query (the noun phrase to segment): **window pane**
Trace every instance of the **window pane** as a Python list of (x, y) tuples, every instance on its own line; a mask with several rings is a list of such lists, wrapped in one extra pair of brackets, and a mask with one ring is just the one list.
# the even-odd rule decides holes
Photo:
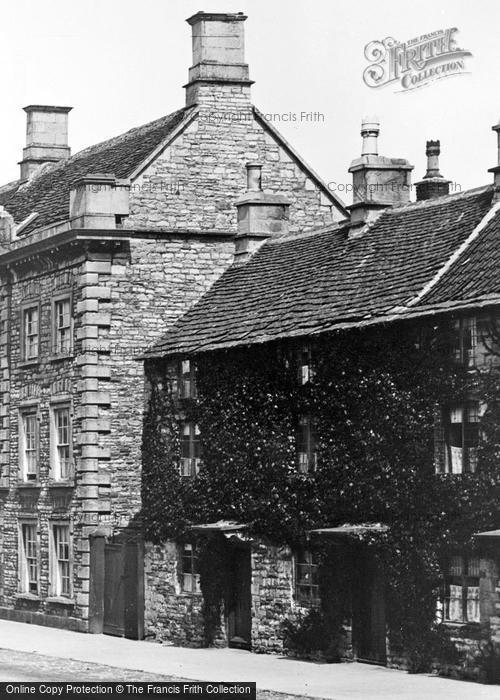
[(463, 591), (462, 586), (451, 584), (449, 587), (449, 595), (447, 609), (447, 620), (459, 622), (463, 621)]
[(472, 622), (480, 622), (480, 616), (479, 593), (479, 586), (467, 586), (467, 621)]

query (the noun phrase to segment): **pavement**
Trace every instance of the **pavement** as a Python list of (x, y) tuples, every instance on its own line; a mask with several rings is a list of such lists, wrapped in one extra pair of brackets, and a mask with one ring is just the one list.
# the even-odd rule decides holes
[[(327, 698), (333, 700), (458, 700), (499, 700), (500, 687), (446, 679), (424, 674), (411, 675), (401, 671), (359, 663), (330, 664), (299, 661), (276, 655), (262, 655), (234, 649), (191, 649), (101, 635), (93, 635), (39, 626), (0, 620), (0, 648), (43, 655), (95, 664), (105, 664), (117, 669), (115, 681), (120, 681), (120, 670), (131, 670), (201, 681), (255, 681), (259, 689), (297, 695), (303, 697)], [(90, 670), (88, 681), (93, 680)]]

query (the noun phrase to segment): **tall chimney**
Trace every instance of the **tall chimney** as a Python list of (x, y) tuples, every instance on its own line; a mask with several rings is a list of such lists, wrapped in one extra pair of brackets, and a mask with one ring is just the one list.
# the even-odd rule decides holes
[[(242, 13), (209, 13), (199, 12), (185, 20), (192, 26), (192, 36), (193, 64), (189, 71), (189, 81), (186, 86), (186, 105), (191, 106), (200, 102), (210, 94), (206, 86), (222, 85), (241, 86), (241, 91), (246, 93), (249, 100), (249, 87), (254, 82), (249, 79), (249, 65), (245, 63), (244, 48), (244, 21), (248, 18)], [(218, 109), (219, 105), (213, 102), (212, 109)]]
[(417, 201), (421, 201), (431, 199), (449, 194), (449, 189), (450, 181), (443, 178), (440, 172), (439, 166), (440, 144), (440, 140), (426, 142), (427, 170), (422, 180), (416, 183), (416, 197)]
[(246, 164), (247, 176), (247, 192), (238, 198), (235, 203), (237, 210), (237, 227), (238, 231), (235, 240), (235, 250), (236, 262), (244, 262), (262, 245), (267, 238), (286, 235), (288, 233), (289, 213), (290, 202), (284, 195), (267, 193), (262, 190), (262, 164), (254, 162)]
[(409, 202), (409, 198), (411, 186), (411, 171), (413, 167), (406, 159), (390, 158), (378, 155), (378, 137), (380, 129), (379, 119), (373, 116), (364, 118), (361, 125), (362, 147), (361, 157), (352, 161), (349, 171), (353, 177), (353, 204), (347, 207), (350, 211), (351, 217), (351, 232), (355, 232), (356, 227), (360, 227), (377, 216), (381, 209), (402, 204)]
[(500, 119), (498, 123), (491, 128), (497, 133), (497, 165), (488, 170), (494, 174), (494, 181), (495, 191), (492, 203), (493, 204), (497, 203), (500, 199)]
[(68, 114), (72, 108), (60, 106), (30, 105), (23, 109), (27, 114), (26, 137), (26, 146), (23, 150), (23, 158), (20, 163), (21, 169), (21, 180), (28, 180), (38, 168), (44, 164), (57, 162), (70, 156), (71, 152), (68, 142)]

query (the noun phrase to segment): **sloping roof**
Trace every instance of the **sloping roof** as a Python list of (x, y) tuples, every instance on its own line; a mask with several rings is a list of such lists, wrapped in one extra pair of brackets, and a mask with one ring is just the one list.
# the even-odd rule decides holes
[[(476, 228), (491, 209), (493, 187), (486, 187), (466, 192), (386, 210), (361, 236), (348, 239), (345, 226), (306, 234), (298, 237), (269, 240), (245, 263), (231, 266), (196, 305), (187, 312), (146, 355), (151, 357), (177, 353), (193, 353), (227, 347), (268, 341), (282, 337), (307, 335), (332, 329), (344, 323), (356, 323), (392, 314), (414, 300)], [(483, 232), (486, 239), (499, 235), (500, 217), (496, 216)], [(453, 276), (453, 285), (457, 294), (461, 293), (460, 284)], [(482, 245), (480, 234), (475, 245)]]
[(69, 211), (69, 191), (74, 182), (88, 173), (113, 173), (119, 178), (128, 178), (148, 155), (166, 139), (180, 122), (189, 109), (185, 108), (140, 127), (135, 128), (117, 137), (90, 147), (59, 163), (44, 168), (26, 183), (18, 181), (0, 188), (0, 205), (4, 206), (18, 225), (34, 212), (39, 215), (23, 229), (23, 236), (35, 229), (67, 219)]

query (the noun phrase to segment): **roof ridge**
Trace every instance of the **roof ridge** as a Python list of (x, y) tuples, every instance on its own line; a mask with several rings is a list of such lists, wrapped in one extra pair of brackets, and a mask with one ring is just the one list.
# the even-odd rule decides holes
[(440, 204), (448, 203), (450, 200), (475, 196), (489, 191), (490, 189), (493, 193), (494, 185), (492, 184), (488, 184), (462, 191), (436, 197), (425, 200), (413, 201), (397, 206), (387, 208), (384, 213), (398, 211), (406, 211), (410, 208), (421, 208), (438, 206)]

